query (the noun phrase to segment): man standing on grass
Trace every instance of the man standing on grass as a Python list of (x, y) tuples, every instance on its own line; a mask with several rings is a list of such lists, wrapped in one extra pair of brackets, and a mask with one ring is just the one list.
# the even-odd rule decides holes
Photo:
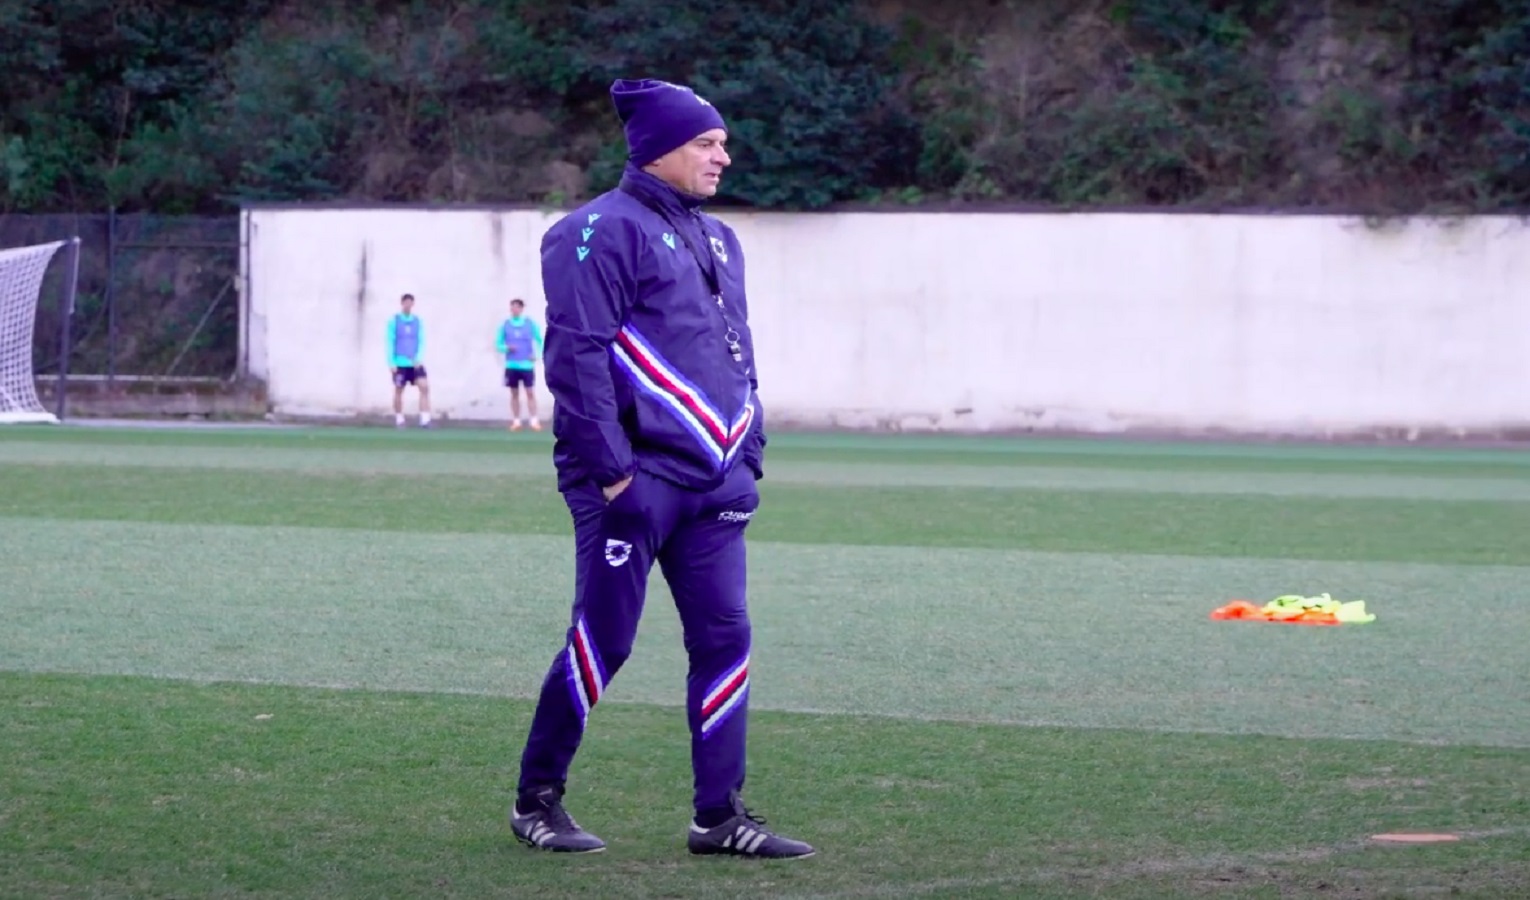
[(419, 317), (413, 314), (414, 295), (406, 293), (401, 297), (401, 312), (389, 318), (386, 341), (394, 388), (393, 405), (396, 427), (404, 428), (403, 397), (406, 386), (414, 385), (418, 391), (420, 427), (430, 428), (431, 417), (427, 372), (423, 363), (424, 335), (423, 324)]
[(535, 431), (541, 430), (534, 390), (535, 384), (535, 364), (543, 350), (543, 337), (536, 323), (524, 315), (524, 302), (518, 298), (510, 301), (510, 317), (501, 324), (497, 340), (497, 347), (504, 360), (504, 386), (508, 389), (511, 414), (509, 430), (518, 431), (522, 426), (520, 414), (520, 391), (524, 389), (530, 427)]
[(626, 136), (630, 158), (619, 185), (557, 222), (542, 239), (541, 258), (547, 305), (546, 377), (555, 402), (553, 421), (558, 484), (574, 519), (576, 566), (572, 624), (545, 680), (523, 754), (511, 825), (518, 840), (539, 849), (570, 852), (599, 851), (605, 843), (576, 824), (562, 806), (566, 777), (593, 709), (631, 652), (652, 566), (657, 562), (675, 599), (689, 659), (687, 694), (695, 814), (687, 836), (690, 853), (798, 859), (813, 854), (812, 846), (774, 834), (742, 804), (752, 637), (746, 601), (745, 528), (757, 509), (765, 439), (747, 311), (742, 250), (732, 229), (698, 208), (717, 191), (728, 157), (726, 127), (718, 111), (688, 88), (652, 80), (617, 80), (610, 90)]

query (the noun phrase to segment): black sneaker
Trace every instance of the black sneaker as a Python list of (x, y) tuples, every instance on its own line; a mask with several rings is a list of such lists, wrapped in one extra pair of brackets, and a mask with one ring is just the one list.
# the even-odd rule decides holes
[[(509, 817), (512, 830), (518, 840), (529, 847), (556, 852), (581, 853), (598, 852), (605, 849), (604, 841), (583, 830), (563, 808), (560, 791), (548, 786), (535, 792), (536, 802), (524, 805), (519, 799), (512, 806)], [(522, 806), (529, 807), (523, 813)]]
[(712, 828), (702, 828), (693, 821), (688, 838), (688, 849), (694, 855), (731, 855), (757, 858), (784, 859), (807, 858), (816, 852), (809, 844), (777, 835), (765, 827), (765, 818), (750, 813), (735, 793), (732, 799), (735, 815), (724, 823)]

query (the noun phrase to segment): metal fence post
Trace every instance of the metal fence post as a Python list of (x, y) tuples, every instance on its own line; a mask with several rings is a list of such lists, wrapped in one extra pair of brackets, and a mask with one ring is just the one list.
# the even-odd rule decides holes
[(115, 301), (115, 285), (117, 241), (116, 236), (117, 215), (115, 205), (108, 210), (106, 245), (107, 267), (107, 277), (104, 294), (108, 324), (107, 345), (107, 384), (109, 390), (114, 389), (117, 352), (117, 317)]
[(68, 372), (71, 347), (71, 320), (74, 312), (80, 260), (81, 240), (77, 233), (70, 241), (69, 249), (68, 268), (60, 302), (62, 317), (60, 332), (60, 357), (55, 416), (61, 422), (66, 418)]

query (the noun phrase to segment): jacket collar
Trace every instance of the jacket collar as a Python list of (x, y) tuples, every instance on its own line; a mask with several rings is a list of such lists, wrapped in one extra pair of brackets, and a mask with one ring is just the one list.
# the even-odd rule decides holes
[(655, 204), (670, 215), (677, 216), (693, 212), (705, 202), (703, 198), (695, 197), (682, 193), (661, 179), (637, 167), (629, 162), (625, 166), (620, 183), (621, 187), (638, 193)]

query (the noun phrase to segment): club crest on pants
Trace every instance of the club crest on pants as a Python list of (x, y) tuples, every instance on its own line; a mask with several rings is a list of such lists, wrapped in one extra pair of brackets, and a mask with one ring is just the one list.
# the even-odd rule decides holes
[(626, 563), (630, 558), (632, 547), (630, 543), (610, 538), (606, 539), (605, 554), (606, 561), (613, 567), (618, 567)]

